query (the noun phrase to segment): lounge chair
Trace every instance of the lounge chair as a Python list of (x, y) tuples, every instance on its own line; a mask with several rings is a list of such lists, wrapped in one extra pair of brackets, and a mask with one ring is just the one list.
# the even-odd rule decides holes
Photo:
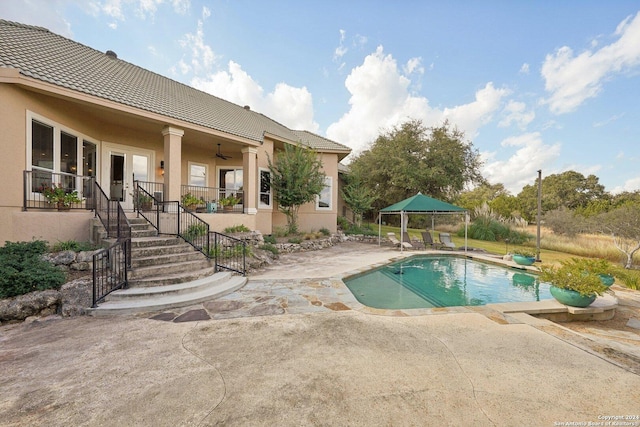
[(439, 245), (435, 242), (434, 242), (431, 234), (429, 231), (425, 231), (421, 233), (423, 241), (425, 248), (430, 247), (433, 249), (437, 249)]
[(408, 232), (403, 232), (402, 237), (403, 235), (403, 242), (407, 242), (411, 244), (414, 247), (418, 248), (422, 248), (422, 243), (416, 240), (412, 240), (409, 235)]
[(406, 241), (400, 242), (397, 238), (395, 234), (396, 233), (390, 232), (386, 234), (388, 238), (395, 247), (400, 247), (408, 249), (413, 248), (413, 247), (410, 243)]
[(456, 249), (456, 245), (452, 242), (451, 238), (450, 233), (440, 233), (439, 236), (439, 240), (442, 245), (447, 248), (452, 249)]

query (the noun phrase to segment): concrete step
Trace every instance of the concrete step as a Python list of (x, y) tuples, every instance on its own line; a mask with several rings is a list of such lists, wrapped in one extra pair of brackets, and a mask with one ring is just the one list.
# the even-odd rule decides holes
[[(187, 250), (180, 253), (159, 254), (154, 254), (150, 256), (141, 257), (138, 253), (132, 251), (132, 269), (136, 269), (151, 266), (166, 265), (194, 261), (204, 260), (205, 258), (203, 254), (194, 250), (190, 246)], [(163, 251), (161, 247), (159, 251)]]
[(125, 289), (116, 291), (110, 294), (106, 297), (106, 301), (111, 301), (126, 300), (185, 294), (198, 292), (209, 287), (228, 280), (234, 276), (229, 272), (220, 272), (211, 275), (186, 282), (177, 284), (163, 285), (144, 287), (132, 287)]
[(132, 238), (153, 237), (154, 237), (158, 236), (157, 232), (158, 231), (152, 228), (151, 229), (137, 230), (132, 229)]
[(211, 265), (210, 261), (201, 255), (203, 259), (160, 265), (146, 266), (133, 269), (129, 272), (129, 279), (138, 279), (148, 277), (160, 277), (166, 275), (192, 271), (195, 270), (205, 269)]
[(165, 274), (161, 276), (152, 276), (134, 279), (129, 278), (129, 287), (133, 288), (144, 287), (161, 286), (184, 283), (195, 280), (212, 275), (214, 272), (215, 266), (209, 266), (202, 269), (170, 274)]
[[(95, 316), (160, 311), (192, 305), (221, 297), (235, 291), (246, 284), (248, 278), (240, 276), (232, 276), (227, 273), (218, 273), (207, 278), (198, 280), (194, 283), (175, 286), (169, 290), (147, 288), (147, 292), (141, 293), (137, 290), (128, 289), (116, 291), (110, 295), (110, 299), (100, 304), (97, 308), (89, 309), (89, 314)], [(226, 275), (222, 278), (215, 276), (219, 275)], [(167, 288), (165, 285), (157, 288)]]
[(141, 258), (159, 255), (172, 254), (177, 254), (193, 252), (196, 250), (188, 243), (180, 243), (175, 245), (154, 246), (142, 247), (132, 247), (132, 259)]
[(157, 246), (167, 246), (183, 244), (184, 240), (174, 236), (158, 236), (154, 237), (149, 236), (145, 237), (138, 237), (132, 238), (132, 249), (137, 248)]

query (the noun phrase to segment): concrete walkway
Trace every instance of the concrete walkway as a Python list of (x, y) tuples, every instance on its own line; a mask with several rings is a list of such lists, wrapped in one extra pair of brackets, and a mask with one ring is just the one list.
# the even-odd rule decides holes
[[(640, 416), (640, 378), (633, 364), (616, 363), (589, 346), (587, 337), (574, 338), (570, 331), (549, 322), (496, 316), (491, 310), (443, 310), (415, 316), (374, 315), (329, 302), (343, 291), (332, 277), (397, 256), (399, 252), (371, 245), (344, 244), (328, 251), (287, 256), (282, 262), (252, 277), (248, 285), (236, 294), (179, 312), (154, 314), (152, 318), (134, 317), (53, 319), (0, 327), (0, 426), (44, 425), (138, 425), (142, 426), (211, 425), (397, 425), (552, 426), (570, 422), (605, 422), (609, 416)], [(301, 262), (310, 258), (320, 261), (314, 269)], [(291, 292), (302, 284), (305, 292)], [(305, 275), (293, 278), (295, 270)]]

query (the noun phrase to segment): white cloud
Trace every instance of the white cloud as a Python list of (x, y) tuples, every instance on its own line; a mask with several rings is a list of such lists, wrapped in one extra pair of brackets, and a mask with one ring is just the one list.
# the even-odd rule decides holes
[(19, 22), (31, 25), (35, 25), (44, 27), (58, 34), (68, 37), (73, 37), (73, 33), (70, 24), (64, 16), (64, 10), (69, 0), (53, 0), (44, 2), (31, 0), (13, 1), (6, 1), (0, 0), (0, 17), (7, 20)]
[(519, 193), (524, 186), (532, 183), (537, 176), (537, 171), (543, 169), (545, 174), (555, 173), (547, 170), (550, 164), (560, 156), (560, 144), (545, 145), (539, 132), (534, 132), (508, 138), (502, 141), (503, 151), (517, 150), (506, 160), (496, 160), (497, 152), (481, 152), (481, 158), (484, 163), (482, 174), (490, 183), (503, 183), (506, 189), (514, 194)]
[(502, 112), (507, 116), (498, 123), (498, 127), (508, 127), (512, 124), (516, 124), (521, 129), (525, 129), (528, 124), (535, 118), (535, 111), (526, 111), (526, 104), (522, 102), (518, 102), (510, 100)]
[(354, 68), (344, 82), (351, 95), (349, 102), (351, 108), (336, 122), (330, 125), (326, 131), (327, 137), (352, 147), (356, 151), (363, 148), (377, 137), (382, 130), (387, 130), (411, 118), (422, 120), (426, 126), (438, 125), (445, 119), (449, 119), (451, 124), (466, 132), (467, 136), (473, 136), (479, 127), (484, 124), (499, 107), (502, 99), (508, 92), (503, 89), (496, 89), (491, 82), (476, 92), (475, 101), (467, 104), (441, 110), (430, 107), (426, 97), (412, 96), (409, 91), (411, 80), (401, 73), (395, 59), (389, 54), (385, 54), (382, 45), (373, 53), (369, 54), (360, 66)]
[(600, 127), (605, 126), (618, 120), (624, 117), (625, 113), (621, 113), (621, 114), (614, 115), (604, 120), (597, 122), (593, 122), (593, 127)]
[(628, 192), (632, 192), (640, 190), (640, 176), (633, 178), (625, 181), (625, 182), (622, 186), (618, 186), (611, 190), (611, 193), (616, 194), (618, 194), (626, 191)]
[(424, 74), (425, 70), (423, 66), (422, 65), (422, 58), (418, 57), (414, 58), (412, 58), (408, 60), (406, 65), (402, 68), (406, 74), (413, 74), (414, 72), (420, 74)]
[(615, 35), (619, 37), (616, 41), (595, 51), (586, 51), (574, 57), (573, 49), (564, 45), (553, 54), (547, 55), (542, 67), (542, 75), (545, 80), (545, 88), (550, 94), (549, 98), (544, 101), (553, 113), (558, 114), (570, 112), (574, 110), (587, 99), (595, 97), (602, 89), (603, 82), (614, 75), (640, 65), (640, 12), (634, 17), (629, 17), (620, 23), (616, 30)]
[(334, 61), (339, 61), (348, 51), (348, 47), (344, 46), (344, 42), (346, 37), (346, 31), (342, 29), (339, 30), (340, 34), (340, 39), (339, 44), (336, 48), (334, 52)]
[(313, 119), (314, 113), (312, 96), (306, 87), (298, 88), (282, 83), (277, 84), (272, 92), (265, 94), (263, 88), (246, 72), (237, 63), (230, 61), (228, 65), (228, 69), (209, 74), (204, 77), (194, 77), (191, 82), (191, 86), (240, 105), (249, 105), (252, 110), (258, 111), (272, 118), (293, 129), (302, 129), (318, 133), (319, 125)]
[[(203, 21), (199, 19), (195, 33), (187, 33), (179, 42), (182, 48), (189, 50), (191, 55), (190, 64), (188, 64), (188, 72), (193, 72), (196, 74), (205, 74), (211, 71), (218, 57), (215, 54), (209, 45), (205, 43), (204, 36)], [(186, 64), (182, 58), (179, 65), (180, 70), (184, 70)]]
[(530, 70), (530, 66), (528, 63), (524, 63), (521, 67), (519, 71), (522, 74), (529, 74)]

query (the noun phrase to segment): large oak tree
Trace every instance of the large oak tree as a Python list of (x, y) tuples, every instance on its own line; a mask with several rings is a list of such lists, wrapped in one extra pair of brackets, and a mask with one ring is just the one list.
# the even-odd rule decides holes
[(464, 133), (452, 127), (447, 121), (440, 126), (428, 128), (419, 120), (410, 120), (379, 135), (369, 148), (358, 155), (350, 164), (351, 170), (362, 178), (362, 182), (376, 197), (376, 207), (381, 208), (397, 202), (420, 192), (435, 198), (451, 201), (470, 183), (479, 183), (483, 181), (479, 168), (481, 164), (478, 152), (473, 147), (471, 142), (465, 140)]

